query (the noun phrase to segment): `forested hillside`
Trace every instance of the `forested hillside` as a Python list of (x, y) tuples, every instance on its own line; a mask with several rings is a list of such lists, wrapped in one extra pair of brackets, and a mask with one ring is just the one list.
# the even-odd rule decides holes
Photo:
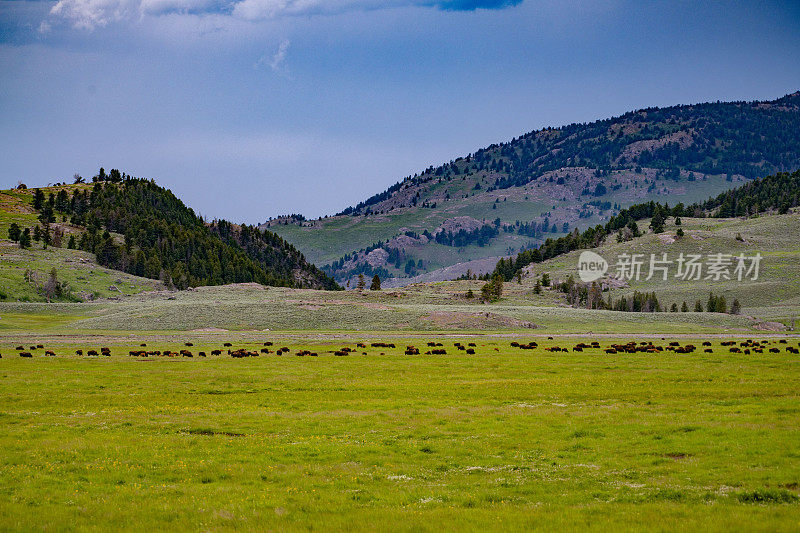
[(151, 180), (137, 179), (113, 170), (107, 176), (102, 168), (94, 184), (52, 188), (31, 191), (31, 204), (38, 216), (39, 223), (33, 229), (11, 228), (8, 236), (22, 245), (30, 245), (30, 236), (46, 245), (62, 246), (95, 253), (98, 264), (137, 276), (160, 280), (177, 288), (245, 282), (304, 288), (337, 289), (336, 283), (304, 258), (295, 248), (273, 233), (245, 225), (236, 225), (224, 220), (205, 222), (173, 194)]
[(363, 212), (392, 197), (394, 193), (411, 184), (420, 184), (440, 179), (451, 180), (457, 176), (484, 173), (496, 176), (489, 188), (503, 189), (523, 185), (536, 180), (548, 172), (571, 167), (595, 168), (597, 177), (602, 177), (612, 170), (651, 168), (664, 170), (677, 179), (680, 171), (693, 171), (703, 174), (735, 174), (750, 178), (799, 168), (800, 162), (800, 91), (771, 102), (752, 102), (710, 103), (638, 110), (617, 117), (586, 124), (573, 124), (557, 128), (547, 128), (525, 134), (509, 142), (490, 146), (467, 156), (409, 178), (355, 206), (345, 209), (342, 214)]
[[(547, 239), (603, 223), (627, 206), (652, 200), (687, 205), (718, 194), (753, 178), (800, 169), (800, 91), (770, 102), (722, 102), (643, 109), (599, 121), (538, 130), (414, 174), (334, 216), (310, 221), (298, 216), (269, 220), (266, 225), (294, 244), (318, 264), (328, 264), (326, 271), (343, 281), (357, 272), (381, 270), (387, 276), (404, 276), (411, 260), (418, 267), (411, 274), (492, 256), (507, 256), (539, 245)], [(444, 246), (433, 238), (397, 246), (396, 238), (408, 232), (435, 235), (444, 231), (472, 231), (487, 223), (500, 230), (489, 238), (469, 242), (462, 240), (463, 246)], [(400, 263), (387, 263), (369, 252), (382, 247), (391, 257), (402, 256)], [(466, 221), (464, 228), (445, 228), (442, 224), (459, 217)]]

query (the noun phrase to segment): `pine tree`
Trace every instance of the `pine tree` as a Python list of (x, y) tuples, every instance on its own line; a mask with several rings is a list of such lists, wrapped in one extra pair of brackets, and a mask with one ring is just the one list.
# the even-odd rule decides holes
[(365, 279), (363, 273), (359, 273), (358, 277), (357, 286), (358, 287), (356, 287), (358, 291), (363, 291), (365, 288), (366, 284)]
[(503, 288), (503, 280), (500, 275), (496, 275), (481, 288), (481, 297), (484, 302), (492, 302), (497, 300), (502, 296)]
[(45, 200), (45, 194), (38, 188), (34, 190), (33, 202), (32, 204), (34, 209), (38, 211), (41, 210)]
[(56, 211), (61, 212), (66, 212), (69, 207), (69, 198), (67, 193), (65, 189), (61, 189), (56, 196), (55, 201), (54, 207)]
[(689, 309), (686, 301), (683, 301), (681, 308), (681, 312), (688, 312)]
[(20, 240), (21, 230), (17, 223), (11, 223), (9, 227), (8, 233), (9, 237), (12, 241), (17, 242)]
[(741, 311), (741, 307), (740, 303), (738, 299), (734, 299), (730, 309), (730, 313), (734, 315), (739, 315)]
[(650, 226), (654, 233), (662, 233), (664, 230), (664, 218), (661, 211), (660, 205), (657, 206), (651, 221)]
[(24, 249), (31, 245), (31, 241), (30, 230), (29, 228), (25, 228), (20, 237), (19, 242), (20, 247)]
[(696, 300), (694, 308), (694, 312), (703, 312), (703, 308), (702, 304), (700, 300)]
[(712, 291), (711, 293), (710, 291), (708, 300), (706, 306), (706, 311), (709, 312), (715, 312), (717, 308), (717, 300), (715, 296), (714, 296)]
[(372, 282), (370, 288), (371, 291), (380, 291), (381, 289), (381, 282), (380, 277), (376, 274), (375, 274), (372, 280)]

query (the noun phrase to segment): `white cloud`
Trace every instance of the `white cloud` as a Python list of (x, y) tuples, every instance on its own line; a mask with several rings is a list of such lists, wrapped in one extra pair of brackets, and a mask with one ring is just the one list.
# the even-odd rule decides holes
[(257, 69), (268, 66), (272, 70), (277, 73), (284, 76), (288, 76), (285, 67), (286, 56), (290, 45), (290, 40), (284, 40), (280, 42), (277, 51), (272, 54), (266, 54), (260, 57), (258, 61), (253, 65)]
[(156, 15), (172, 13), (200, 13), (224, 10), (226, 4), (219, 0), (141, 0), (140, 7), (140, 13), (145, 14)]
[(59, 0), (50, 11), (51, 16), (69, 21), (77, 29), (84, 29), (91, 30), (99, 26), (104, 26), (109, 23), (133, 16), (137, 13), (139, 1), (135, 0)]
[(74, 28), (89, 30), (127, 19), (134, 20), (149, 16), (176, 14), (208, 15), (215, 14), (247, 21), (257, 21), (292, 16), (330, 15), (352, 11), (375, 10), (406, 6), (429, 7), (451, 10), (473, 9), (477, 7), (498, 8), (514, 5), (522, 0), (485, 0), (481, 1), (451, 0), (58, 0), (49, 13), (53, 21), (61, 20), (70, 23)]
[(261, 0), (241, 0), (235, 4), (232, 12), (234, 16), (247, 20), (259, 20), (289, 16), (295, 16), (321, 14), (332, 14), (356, 10), (364, 10), (386, 8), (398, 5), (418, 3), (413, 0), (400, 1), (395, 0)]
[(219, 0), (59, 0), (50, 11), (51, 19), (65, 21), (71, 24), (76, 29), (90, 30), (123, 20), (137, 19), (147, 15), (161, 15), (179, 13), (207, 13), (221, 10), (225, 5)]
[(290, 43), (288, 40), (284, 40), (280, 43), (279, 48), (273, 57), (271, 63), (270, 61), (270, 66), (274, 71), (279, 72), (281, 69), (285, 60), (287, 51), (289, 47)]

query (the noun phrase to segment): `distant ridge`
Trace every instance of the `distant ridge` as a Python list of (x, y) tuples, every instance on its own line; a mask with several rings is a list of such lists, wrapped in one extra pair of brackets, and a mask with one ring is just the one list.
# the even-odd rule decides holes
[[(800, 169), (800, 90), (771, 101), (718, 102), (639, 109), (614, 118), (533, 131), (412, 175), (332, 217), (308, 221), (299, 215), (271, 220), (262, 225), (281, 235), (342, 284), (361, 274), (402, 279), (487, 257), (508, 256), (541, 244), (545, 239), (603, 223), (626, 206), (651, 200), (688, 205), (720, 193), (753, 178)], [(452, 220), (461, 220), (461, 227), (447, 228)], [(442, 230), (453, 232), (433, 239)]]

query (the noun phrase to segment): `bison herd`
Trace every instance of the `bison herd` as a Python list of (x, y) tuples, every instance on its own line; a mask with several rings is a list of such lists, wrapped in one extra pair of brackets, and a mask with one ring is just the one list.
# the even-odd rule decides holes
[[(603, 345), (598, 341), (594, 340), (590, 342), (580, 342), (571, 346), (550, 345), (542, 348), (543, 352), (556, 353), (583, 352), (585, 350), (597, 350), (607, 354), (661, 354), (669, 352), (676, 354), (692, 354), (700, 350), (704, 353), (714, 353), (711, 341), (703, 341), (700, 348), (690, 343), (682, 344), (676, 341), (665, 343), (655, 343), (651, 340), (637, 341), (630, 341), (624, 344), (613, 342)], [(800, 351), (785, 339), (773, 340), (748, 340), (724, 340), (720, 344), (723, 353), (747, 355), (757, 353), (778, 354), (782, 352), (798, 355)], [(213, 349), (209, 351), (211, 356), (220, 356), (227, 355), (234, 358), (257, 357), (263, 355), (288, 355), (317, 357), (319, 353), (304, 349), (291, 350), (287, 345), (275, 349), (273, 342), (267, 341), (258, 349), (234, 348), (232, 342), (223, 342), (223, 349)], [(145, 358), (161, 357), (174, 358), (194, 358), (195, 353), (187, 348), (193, 347), (193, 342), (184, 342), (185, 348), (177, 350), (149, 350), (146, 343), (141, 343), (138, 349), (128, 351), (128, 357)], [(407, 345), (402, 349), (405, 355), (447, 355), (448, 351), (442, 342), (428, 341), (426, 345), (427, 349), (421, 349), (413, 345)], [(44, 357), (55, 357), (56, 353), (40, 344), (27, 347), (19, 345), (15, 348), (21, 358), (32, 358), (39, 349)], [(367, 355), (368, 345), (362, 342), (358, 342), (355, 349), (347, 346), (322, 352), (338, 356), (345, 356), (358, 354)], [(470, 342), (466, 345), (454, 341), (453, 346), (456, 352), (461, 351), (469, 355), (475, 355), (477, 347), (476, 343)], [(99, 349), (85, 349), (85, 357), (111, 357), (111, 349), (103, 346)], [(540, 345), (535, 341), (522, 342), (512, 341), (509, 346), (522, 350), (538, 350)], [(379, 342), (371, 342), (368, 347), (375, 349), (396, 349), (395, 343)], [(206, 351), (197, 351), (196, 356), (203, 358), (207, 357)], [(78, 356), (84, 356), (84, 349), (77, 349), (74, 353)], [(385, 355), (386, 351), (381, 351), (379, 355)], [(500, 350), (494, 346), (495, 352)]]
[[(612, 343), (602, 348), (597, 340), (587, 344), (582, 342), (575, 345), (570, 349), (574, 352), (581, 352), (585, 349), (601, 349), (607, 354), (629, 354), (642, 353), (655, 354), (667, 352), (672, 352), (676, 354), (690, 354), (699, 350), (694, 344), (688, 343), (682, 346), (680, 342), (672, 341), (663, 346), (652, 341), (631, 341), (625, 344)], [(719, 344), (727, 348), (730, 354), (741, 353), (747, 355), (754, 353), (764, 353), (764, 349), (773, 354), (781, 353), (781, 349), (776, 346), (768, 347), (768, 345), (776, 343), (768, 340), (756, 341), (748, 339), (744, 341), (724, 341)], [(517, 342), (511, 342), (510, 346), (525, 350), (530, 350), (539, 347), (535, 341), (524, 344)], [(788, 340), (780, 339), (776, 344), (786, 344), (785, 353), (800, 354), (800, 349), (788, 345)], [(551, 346), (542, 349), (549, 352), (571, 352), (569, 347)], [(705, 340), (702, 344), (704, 353), (714, 353), (711, 342)], [(552, 336), (547, 338), (552, 340)]]

